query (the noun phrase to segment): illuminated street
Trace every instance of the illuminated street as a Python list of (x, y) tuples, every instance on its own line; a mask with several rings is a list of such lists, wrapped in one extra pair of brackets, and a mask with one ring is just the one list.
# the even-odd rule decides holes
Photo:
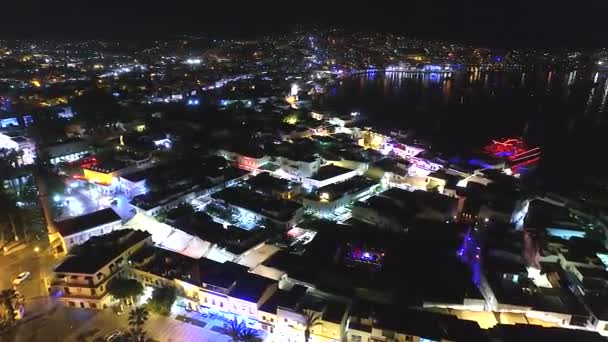
[[(57, 259), (49, 255), (49, 251), (47, 247), (48, 243), (42, 241), (38, 243), (30, 243), (27, 248), (13, 253), (6, 256), (0, 255), (0, 289), (7, 289), (13, 286), (12, 282), (15, 276), (20, 273), (26, 271), (31, 273), (31, 276), (18, 286), (17, 289), (26, 299), (26, 315), (29, 301), (32, 300), (46, 297), (48, 293), (48, 282), (51, 279), (53, 266), (59, 263)], [(39, 252), (34, 251), (36, 246), (40, 248)]]

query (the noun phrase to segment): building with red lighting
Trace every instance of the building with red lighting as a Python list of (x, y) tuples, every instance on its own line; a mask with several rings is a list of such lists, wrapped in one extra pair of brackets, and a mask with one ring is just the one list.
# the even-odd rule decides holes
[(540, 160), (541, 152), (540, 147), (529, 148), (521, 138), (510, 138), (508, 139), (504, 139), (494, 140), (488, 145), (484, 147), (483, 151), (487, 154), (497, 157), (503, 158), (507, 161), (510, 168), (515, 171), (521, 167), (533, 164)]

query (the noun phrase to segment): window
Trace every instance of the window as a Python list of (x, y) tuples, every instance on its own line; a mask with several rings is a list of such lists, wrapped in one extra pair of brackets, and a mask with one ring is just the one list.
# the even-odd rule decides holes
[(405, 337), (405, 341), (413, 341), (413, 337), (409, 335), (406, 335)]
[(273, 323), (274, 322), (274, 318), (270, 318), (270, 322)]
[(96, 309), (97, 307), (98, 306), (94, 303), (90, 303), (90, 308)]
[(220, 307), (223, 308), (224, 307), (223, 302), (220, 302)]
[(204, 299), (205, 304), (206, 303), (208, 303), (208, 300), (206, 296)]
[(95, 289), (91, 289), (91, 293), (93, 296), (96, 295), (96, 290)]
[(362, 337), (358, 335), (352, 335), (352, 342), (362, 342)]
[(286, 318), (284, 318), (284, 322), (288, 322), (288, 319)]
[(215, 299), (212, 299), (212, 305), (216, 305)]
[(267, 316), (262, 316), (262, 318), (265, 322), (267, 320), (266, 317)]

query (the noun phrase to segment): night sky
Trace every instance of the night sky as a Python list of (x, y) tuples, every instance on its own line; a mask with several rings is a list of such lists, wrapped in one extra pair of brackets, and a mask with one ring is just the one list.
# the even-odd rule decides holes
[(132, 39), (184, 33), (195, 33), (234, 36), (248, 36), (289, 30), (298, 24), (308, 27), (315, 25), (354, 29), (412, 34), (424, 38), (447, 39), (496, 47), (601, 47), (606, 45), (607, 30), (608, 0), (554, 1), (539, 0), (493, 1), (456, 0), (450, 1), (385, 1), (381, 0), (367, 1), (277, 1), (271, 0), (243, 1), (175, 0), (171, 1), (113, 0), (98, 1), (48, 0), (3, 1), (0, 24), (0, 36), (8, 38), (95, 38)]

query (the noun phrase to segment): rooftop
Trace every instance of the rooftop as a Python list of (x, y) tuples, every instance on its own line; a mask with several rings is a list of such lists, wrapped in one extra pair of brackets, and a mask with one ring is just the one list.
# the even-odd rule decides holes
[(599, 342), (606, 339), (596, 332), (552, 327), (544, 327), (533, 325), (517, 324), (513, 325), (505, 324), (499, 324), (491, 329), (490, 335), (497, 337), (500, 341), (509, 342), (532, 341), (568, 342), (573, 341)]
[(206, 284), (224, 289), (230, 289), (242, 275), (248, 272), (248, 267), (231, 262), (220, 263), (206, 258), (201, 258), (199, 261), (199, 267), (200, 283)]
[(151, 237), (147, 232), (124, 229), (114, 231), (108, 234), (93, 237), (82, 245), (76, 248), (75, 254), (69, 255), (60, 265), (55, 268), (55, 273), (69, 273), (94, 274), (113, 260), (118, 257), (131, 247)]
[(269, 299), (262, 304), (259, 310), (264, 312), (275, 313), (278, 307), (280, 307), (292, 310), (296, 309), (297, 304), (304, 295), (306, 291), (306, 288), (300, 285), (296, 285), (289, 291), (278, 289), (273, 294)]
[(261, 190), (265, 192), (275, 192), (273, 191), (282, 192), (287, 191), (293, 188), (295, 184), (287, 180), (278, 178), (271, 176), (269, 173), (263, 172), (258, 175), (249, 179), (247, 182), (254, 190), (257, 189)]
[(229, 295), (232, 297), (236, 298), (253, 303), (257, 303), (268, 287), (277, 282), (276, 281), (251, 273), (246, 272), (243, 276), (238, 279), (236, 285), (230, 290)]
[(348, 169), (331, 164), (321, 167), (318, 171), (311, 179), (317, 180), (318, 181), (322, 181), (333, 178), (346, 173), (352, 172), (353, 170)]
[(198, 263), (196, 259), (174, 252), (154, 246), (146, 246), (130, 256), (129, 261), (131, 266), (136, 269), (170, 279), (175, 278), (183, 280), (188, 280), (197, 276), (198, 269), (197, 266)]
[(111, 208), (107, 208), (98, 211), (67, 219), (62, 221), (56, 222), (56, 226), (59, 232), (64, 238), (87, 230), (107, 224), (121, 221), (120, 216)]
[(233, 205), (279, 221), (285, 222), (290, 220), (295, 215), (296, 211), (302, 208), (301, 204), (291, 201), (275, 199), (255, 192), (242, 187), (230, 187), (212, 195), (213, 198), (221, 200)]
[(335, 183), (319, 188), (314, 195), (308, 196), (311, 199), (316, 200), (320, 200), (320, 196), (324, 196), (329, 198), (326, 200), (332, 201), (335, 199), (340, 198), (346, 194), (357, 193), (370, 188), (378, 183), (372, 180), (362, 176), (355, 176), (345, 181), (336, 183)]
[(108, 160), (100, 162), (94, 165), (88, 167), (87, 169), (90, 170), (97, 172), (104, 173), (108, 174), (109, 173), (115, 172), (124, 168), (128, 165), (124, 162), (111, 159), (113, 160)]

